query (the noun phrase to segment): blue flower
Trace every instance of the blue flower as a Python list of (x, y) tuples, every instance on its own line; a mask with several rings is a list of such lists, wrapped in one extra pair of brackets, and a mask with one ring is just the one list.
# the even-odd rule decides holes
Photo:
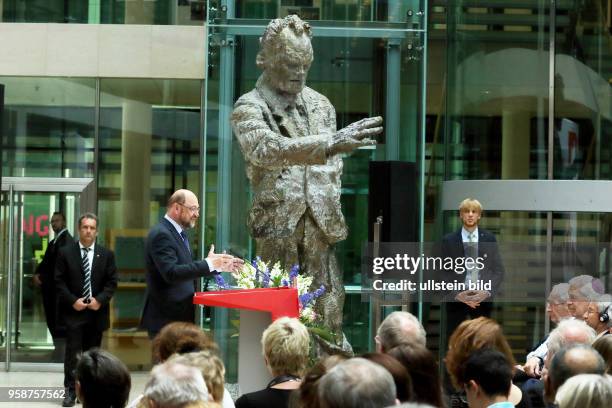
[(229, 285), (228, 285), (220, 274), (219, 274), (214, 275), (217, 286), (221, 289), (229, 289)]
[(319, 297), (325, 293), (325, 287), (326, 286), (322, 285), (314, 292), (314, 298), (318, 298)]
[(282, 279), (282, 283), (281, 281), (282, 286), (287, 287), (289, 287), (290, 286), (289, 281), (285, 280), (287, 279)]
[(266, 288), (269, 287), (270, 278), (270, 274), (267, 268), (263, 271), (262, 286), (262, 287)]
[(291, 281), (298, 276), (299, 270), (299, 265), (297, 264), (295, 264), (291, 267), (289, 275), (289, 280)]

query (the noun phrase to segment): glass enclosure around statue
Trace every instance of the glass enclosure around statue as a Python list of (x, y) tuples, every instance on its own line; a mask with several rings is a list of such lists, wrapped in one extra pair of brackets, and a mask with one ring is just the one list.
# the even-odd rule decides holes
[[(246, 226), (247, 211), (250, 207), (251, 196), (242, 155), (230, 128), (230, 116), (236, 99), (253, 88), (260, 72), (255, 65), (255, 58), (259, 48), (258, 41), (270, 19), (296, 13), (312, 25), (314, 60), (305, 84), (327, 97), (336, 109), (338, 130), (361, 118), (380, 115), (384, 118), (384, 132), (374, 148), (361, 148), (344, 159), (341, 202), (349, 231), (349, 237), (335, 248), (343, 272), (347, 296), (345, 303), (344, 330), (357, 353), (365, 351), (371, 346), (370, 305), (360, 299), (359, 277), (362, 245), (368, 238), (367, 212), (368, 204), (368, 163), (373, 160), (397, 160), (413, 162), (419, 167), (423, 141), (424, 72), (426, 31), (425, 2), (417, 1), (282, 1), (210, 1), (208, 15), (208, 49), (209, 67), (206, 83), (206, 111), (205, 224), (216, 228), (207, 231), (204, 239), (247, 259), (254, 257), (256, 252), (255, 243), (249, 236)], [(224, 310), (215, 310), (214, 333), (225, 357), (233, 355), (227, 348), (228, 340), (238, 332)], [(420, 195), (420, 182), (414, 193)]]

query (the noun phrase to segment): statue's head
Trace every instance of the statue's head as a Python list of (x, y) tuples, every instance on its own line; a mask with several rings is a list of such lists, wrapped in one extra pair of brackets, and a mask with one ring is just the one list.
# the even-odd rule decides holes
[(312, 35), (309, 24), (303, 21), (297, 15), (291, 15), (281, 19), (275, 19), (270, 22), (260, 40), (260, 50), (256, 59), (257, 66), (264, 71), (264, 75), (271, 86), (281, 92), (294, 95), (300, 93), (305, 85), (307, 74), (313, 59), (313, 52), (310, 39)]

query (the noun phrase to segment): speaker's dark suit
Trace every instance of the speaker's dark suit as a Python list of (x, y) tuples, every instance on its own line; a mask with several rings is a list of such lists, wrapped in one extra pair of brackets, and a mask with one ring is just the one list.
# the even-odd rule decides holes
[[(486, 281), (490, 280), (492, 285), (491, 290), (491, 297), (482, 302), (479, 307), (473, 309), (465, 304), (454, 299), (459, 291), (451, 292), (446, 295), (445, 306), (447, 319), (446, 330), (446, 336), (449, 337), (455, 329), (465, 318), (468, 315), (472, 318), (483, 316), (489, 317), (492, 310), (492, 303), (493, 299), (498, 292), (503, 281), (504, 269), (497, 244), (495, 236), (488, 231), (478, 227), (478, 256), (483, 259), (484, 268), (479, 271), (479, 280)], [(442, 241), (442, 256), (446, 257), (457, 258), (466, 256), (462, 236), (461, 229), (446, 235)], [(443, 279), (448, 282), (456, 281), (465, 282), (465, 274), (457, 274), (453, 271), (445, 271), (443, 275)]]
[(82, 297), (84, 281), (84, 275), (81, 264), (82, 258), (79, 242), (74, 242), (59, 249), (55, 272), (55, 277), (58, 299), (59, 312), (63, 315), (67, 327), (66, 346), (66, 352), (64, 364), (65, 380), (65, 387), (74, 389), (74, 370), (78, 353), (100, 345), (103, 331), (109, 327), (109, 303), (117, 286), (118, 280), (114, 256), (112, 252), (96, 243), (94, 248), (93, 261), (91, 267), (91, 295), (102, 305), (97, 311), (86, 309), (77, 312), (72, 306), (77, 300)]
[(41, 290), (47, 325), (52, 336), (55, 340), (59, 337), (65, 337), (66, 333), (65, 326), (62, 316), (57, 313), (57, 301), (55, 279), (55, 267), (59, 249), (70, 243), (74, 242), (73, 237), (66, 229), (61, 235), (50, 241), (41, 262), (37, 268), (35, 273), (39, 275), (41, 282)]
[(141, 323), (142, 327), (146, 328), (150, 336), (154, 336), (166, 324), (175, 321), (194, 322), (195, 310), (193, 303), (193, 297), (195, 290), (195, 279), (212, 275), (206, 261), (194, 261), (182, 238), (172, 224), (164, 218), (158, 224), (151, 229), (147, 238), (145, 254), (147, 291)]

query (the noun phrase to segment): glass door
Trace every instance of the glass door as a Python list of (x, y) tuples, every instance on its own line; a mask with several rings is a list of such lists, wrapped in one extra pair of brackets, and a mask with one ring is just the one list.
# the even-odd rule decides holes
[[(68, 184), (65, 179), (19, 178), (3, 178), (2, 183), (0, 222), (0, 233), (2, 237), (0, 252), (0, 357), (9, 371), (12, 363), (63, 363), (64, 343), (64, 329), (54, 307), (55, 300), (52, 276), (46, 274), (47, 280), (42, 283), (36, 276), (48, 246), (65, 227), (63, 234), (74, 234), (79, 213), (85, 210), (82, 205), (82, 192), (93, 179), (79, 179), (79, 183), (74, 184), (75, 178)], [(55, 223), (50, 224), (55, 213)], [(54, 270), (51, 265), (46, 271)]]

